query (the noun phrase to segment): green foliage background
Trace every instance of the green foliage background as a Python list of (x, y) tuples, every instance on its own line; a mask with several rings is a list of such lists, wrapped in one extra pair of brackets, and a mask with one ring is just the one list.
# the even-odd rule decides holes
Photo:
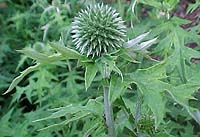
[[(1, 95), (8, 89), (10, 93), (0, 96), (0, 137), (49, 137), (54, 136), (63, 137), (88, 137), (90, 136), (95, 137), (106, 136), (107, 132), (105, 125), (103, 103), (103, 93), (100, 85), (101, 78), (94, 65), (85, 63), (86, 69), (80, 65), (81, 62), (73, 59), (81, 59), (77, 54), (67, 48), (74, 49), (70, 32), (73, 19), (82, 8), (96, 1), (88, 0), (67, 0), (63, 1), (55, 0), (51, 1), (45, 0), (0, 0), (0, 91)], [(147, 50), (135, 53), (131, 52), (125, 56), (124, 54), (116, 59), (113, 57), (103, 59), (113, 65), (109, 66), (118, 73), (113, 73), (109, 83), (110, 93), (109, 98), (113, 105), (117, 136), (121, 137), (138, 136), (175, 137), (179, 136), (184, 137), (196, 137), (200, 136), (200, 101), (200, 93), (198, 90), (200, 86), (200, 64), (199, 62), (200, 54), (199, 50), (200, 38), (199, 34), (200, 26), (199, 22), (194, 26), (189, 28), (183, 29), (181, 25), (190, 23), (190, 21), (173, 15), (174, 11), (180, 9), (179, 0), (139, 0), (130, 2), (126, 1), (117, 0), (112, 2), (104, 1), (110, 6), (116, 8), (125, 21), (128, 28), (127, 39), (132, 39), (146, 32), (151, 31), (145, 40), (151, 39), (157, 37), (157, 42)], [(187, 10), (188, 15), (199, 7), (199, 0), (194, 3), (189, 3)], [(196, 43), (195, 47), (187, 46), (192, 43)], [(62, 56), (55, 55), (56, 51), (61, 53)], [(125, 80), (122, 81), (118, 69)], [(17, 77), (10, 87), (9, 86), (15, 77)], [(58, 44), (67, 46), (62, 46), (58, 47)]]

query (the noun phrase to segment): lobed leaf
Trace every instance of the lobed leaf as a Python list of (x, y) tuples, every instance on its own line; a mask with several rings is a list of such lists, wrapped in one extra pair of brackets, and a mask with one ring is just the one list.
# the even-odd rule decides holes
[(6, 94), (13, 90), (24, 77), (30, 73), (38, 69), (41, 65), (42, 64), (37, 63), (39, 64), (37, 64), (34, 66), (32, 66), (23, 71), (19, 76), (14, 79), (9, 87), (6, 92), (3, 93), (4, 96)]

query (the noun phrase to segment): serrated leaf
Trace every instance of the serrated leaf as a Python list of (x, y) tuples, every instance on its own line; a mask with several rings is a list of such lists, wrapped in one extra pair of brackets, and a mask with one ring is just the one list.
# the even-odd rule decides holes
[[(155, 127), (158, 128), (159, 124), (163, 122), (163, 118), (165, 113), (165, 102), (163, 99), (162, 92), (163, 94), (164, 90), (168, 87), (168, 84), (164, 82), (163, 82), (159, 80), (166, 77), (165, 72), (166, 74), (165, 67), (165, 62), (164, 64), (163, 62), (146, 69), (140, 69), (135, 72), (130, 74), (130, 78), (132, 79), (134, 83), (136, 83), (139, 89), (144, 97), (144, 103), (150, 108), (153, 113), (155, 117)], [(157, 106), (158, 104), (159, 106), (159, 107)]]
[[(101, 73), (103, 77), (105, 77), (109, 76), (109, 78), (112, 71), (113, 71), (117, 73), (121, 76), (122, 82), (123, 80), (123, 75), (121, 71), (116, 65), (115, 61), (116, 57), (112, 56), (104, 56), (106, 57), (102, 57), (100, 60), (96, 61), (96, 65)], [(106, 74), (107, 76), (105, 76)]]
[(14, 89), (23, 78), (30, 73), (36, 70), (40, 67), (41, 64), (37, 64), (34, 66), (32, 66), (23, 71), (20, 75), (13, 80), (6, 92), (3, 93), (3, 95), (4, 95), (10, 92), (10, 90), (11, 92), (13, 88)]
[(67, 47), (65, 47), (54, 42), (50, 42), (52, 43), (49, 43), (51, 47), (58, 51), (60, 53), (66, 58), (64, 59), (81, 59), (85, 60), (87, 58), (76, 51)]
[(85, 77), (85, 83), (86, 91), (88, 89), (96, 75), (98, 69), (97, 68), (95, 64), (89, 64), (89, 62), (86, 66)]
[(45, 120), (53, 119), (62, 117), (67, 115), (72, 117), (68, 118), (60, 123), (54, 124), (41, 129), (39, 130), (43, 130), (48, 129), (53, 127), (65, 125), (69, 123), (83, 118), (88, 116), (92, 114), (95, 115), (97, 115), (101, 117), (103, 114), (103, 110), (102, 97), (100, 97), (95, 99), (90, 99), (86, 105), (85, 106), (75, 105), (69, 105), (65, 107), (55, 108), (56, 109), (51, 109), (51, 111), (55, 111), (49, 116), (41, 119), (39, 119), (32, 122), (37, 122)]
[(122, 82), (123, 80), (123, 75), (121, 71), (115, 64), (111, 64), (111, 66), (113, 69), (113, 71), (117, 72), (121, 77)]
[(47, 56), (47, 58), (46, 59), (41, 61), (41, 64), (46, 64), (58, 61), (65, 59), (61, 54), (55, 54)]
[(91, 114), (89, 113), (81, 112), (75, 115), (75, 116), (70, 119), (64, 120), (63, 122), (56, 124), (51, 125), (41, 129), (38, 130), (40, 131), (44, 130), (58, 126), (66, 125), (70, 123), (71, 122), (76, 121), (83, 118), (88, 116), (89, 115)]
[[(193, 36), (192, 33), (187, 32), (182, 29), (183, 28), (173, 26), (171, 25), (172, 29), (173, 28), (172, 32), (167, 36), (169, 36), (167, 40), (166, 38), (166, 43), (168, 39), (170, 43), (167, 44), (165, 49), (168, 49), (168, 51), (173, 51), (171, 55), (167, 59), (167, 72), (170, 73), (174, 71), (174, 70), (178, 71), (179, 76), (181, 79), (182, 83), (186, 83), (188, 80), (188, 78), (186, 74), (186, 61), (190, 63), (190, 59), (193, 58), (199, 58), (200, 56), (199, 52), (194, 50), (187, 47), (185, 47), (185, 41), (188, 39), (192, 39), (196, 40), (196, 36)], [(170, 49), (172, 50), (169, 50)]]
[(183, 51), (183, 56), (190, 64), (191, 59), (194, 58), (200, 58), (200, 52), (188, 47), (183, 47), (182, 51), (183, 49), (182, 53)]
[(109, 90), (109, 99), (112, 104), (116, 99), (120, 97), (120, 96), (124, 90), (124, 84), (121, 79), (115, 76), (111, 77), (111, 78)]
[(92, 127), (85, 132), (83, 136), (84, 137), (89, 137), (91, 134), (99, 125), (97, 122), (94, 126), (93, 124)]
[(39, 119), (32, 122), (35, 122), (44, 121), (45, 120), (58, 118), (64, 116), (68, 114), (75, 114), (79, 112), (80, 110), (81, 112), (81, 106), (75, 106), (70, 104), (70, 105), (64, 107), (52, 109), (52, 111), (56, 111), (54, 112), (49, 116), (41, 119)]
[(187, 66), (187, 71), (188, 73), (187, 72), (188, 81), (192, 83), (200, 83), (200, 72), (199, 74), (200, 63), (196, 63), (198, 64), (192, 64), (189, 66)]
[(199, 87), (200, 89), (200, 84), (182, 84), (184, 85), (180, 85), (176, 87), (171, 91), (174, 96), (175, 98), (176, 96), (176, 99), (183, 103), (188, 105), (188, 101), (189, 99), (193, 99), (194, 97), (192, 95), (196, 89), (197, 90)]
[(14, 108), (11, 108), (8, 112), (1, 117), (0, 122), (1, 123), (0, 126), (0, 130), (1, 136), (12, 136), (13, 135), (13, 131), (11, 126), (10, 125), (10, 119), (11, 119)]
[(95, 99), (90, 99), (87, 103), (85, 109), (90, 112), (101, 117), (103, 115), (104, 111), (103, 102), (102, 104), (103, 97), (101, 96)]
[(21, 96), (24, 92), (25, 88), (24, 87), (20, 88), (22, 87), (16, 87), (16, 91), (18, 92), (15, 92), (12, 96), (12, 100), (10, 105), (12, 105), (16, 100), (18, 102)]
[(30, 58), (34, 59), (35, 60), (41, 61), (45, 60), (48, 56), (44, 54), (38, 52), (33, 49), (29, 48), (24, 48), (26, 49), (19, 50), (17, 51), (24, 54)]
[(174, 100), (175, 101), (184, 107), (190, 115), (190, 116), (196, 120), (196, 122), (200, 124), (200, 122), (199, 118), (196, 114), (193, 108), (189, 107), (188, 103), (189, 99), (190, 99), (194, 98), (191, 96), (194, 91), (198, 89), (200, 86), (200, 84), (185, 84), (175, 87), (169, 87), (169, 89), (167, 91), (172, 97)]
[(165, 70), (166, 63), (164, 62), (162, 62), (160, 63), (145, 69), (139, 69), (135, 72), (130, 75), (132, 79), (137, 79), (141, 81), (140, 79), (147, 80), (156, 80), (168, 77), (166, 75), (166, 68)]
[[(26, 48), (22, 50), (18, 50), (19, 52), (24, 54), (28, 57), (41, 63), (42, 64), (46, 63), (50, 63), (64, 59), (61, 55), (61, 54), (46, 55), (42, 53), (36, 51), (36, 50), (30, 48)], [(26, 57), (25, 58), (26, 60)]]
[(162, 124), (165, 112), (165, 101), (163, 99), (162, 92), (164, 92), (166, 86), (164, 82), (161, 82), (157, 80), (153, 80), (155, 81), (148, 81), (140, 83), (137, 83), (137, 84), (139, 88), (143, 93), (144, 99), (144, 103), (150, 108), (153, 113), (155, 117), (155, 125), (156, 129), (157, 129), (161, 122)]

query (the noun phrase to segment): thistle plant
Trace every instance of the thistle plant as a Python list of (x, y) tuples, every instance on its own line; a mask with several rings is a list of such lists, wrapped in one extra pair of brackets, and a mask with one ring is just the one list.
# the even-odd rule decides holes
[[(116, 10), (112, 9), (111, 7), (105, 6), (102, 4), (98, 4), (96, 5), (92, 5), (88, 6), (85, 10), (81, 10), (73, 23), (72, 30), (73, 35), (72, 38), (77, 50), (82, 54), (92, 58), (96, 57), (97, 58), (107, 53), (110, 53), (118, 49), (123, 46), (124, 42), (125, 32), (126, 34), (126, 28), (122, 19), (119, 15)], [(103, 86), (104, 92), (104, 105), (106, 120), (106, 124), (108, 128), (108, 134), (110, 137), (114, 137), (115, 136), (115, 132), (113, 115), (112, 106), (109, 100), (108, 95), (109, 89), (105, 85)], [(105, 66), (104, 70), (105, 74), (105, 78), (109, 78), (109, 75), (107, 75), (110, 72), (105, 72), (107, 69)]]
[(126, 29), (126, 28), (122, 19), (119, 15), (116, 10), (112, 9), (111, 7), (105, 6), (102, 4), (96, 4), (98, 5), (94, 5), (88, 6), (85, 10), (81, 10), (73, 23), (72, 30), (73, 35), (72, 38), (77, 50), (82, 54), (89, 56), (95, 57), (100, 56), (105, 53), (109, 53), (118, 49), (123, 46)]
[[(51, 64), (61, 60), (76, 59), (80, 61), (86, 68), (85, 75), (85, 83), (86, 91), (96, 76), (97, 72), (100, 72), (102, 79), (100, 79), (102, 83), (103, 90), (104, 96), (104, 112), (106, 120), (106, 126), (108, 130), (108, 137), (116, 137), (113, 112), (112, 107), (112, 103), (119, 97), (110, 97), (111, 89), (109, 85), (112, 81), (111, 72), (115, 72), (119, 74), (123, 79), (123, 74), (120, 70), (116, 65), (116, 59), (119, 55), (117, 51), (123, 47), (122, 54), (132, 57), (134, 53), (140, 51), (145, 52), (147, 48), (151, 46), (156, 40), (156, 38), (145, 42), (140, 43), (149, 33), (149, 32), (142, 34), (139, 36), (126, 42), (124, 41), (126, 32), (126, 28), (122, 19), (117, 11), (109, 7), (102, 4), (88, 6), (85, 10), (80, 11), (72, 24), (72, 35), (73, 41), (77, 51), (76, 51), (65, 46), (63, 42), (49, 42), (48, 45), (57, 53), (46, 53), (46, 51), (43, 51), (43, 46), (41, 43), (37, 43), (33, 46), (34, 50), (30, 48), (26, 48), (19, 51), (22, 53), (36, 61), (36, 65), (31, 66), (22, 72), (19, 76), (14, 79), (8, 89), (4, 94), (6, 94), (13, 90), (25, 76), (32, 72), (37, 70), (47, 64)], [(69, 112), (75, 117), (74, 120), (80, 119), (79, 115), (74, 115), (80, 111), (73, 112)], [(83, 116), (88, 116), (91, 112), (89, 111), (94, 109), (92, 104), (91, 109), (88, 109)], [(65, 124), (65, 122), (48, 126), (43, 129)], [(36, 120), (37, 122), (48, 119), (53, 117), (50, 117), (42, 119)], [(125, 87), (120, 80), (122, 88), (119, 89), (125, 88)], [(67, 114), (62, 112), (64, 117)], [(112, 53), (116, 53), (114, 57)], [(100, 112), (99, 111), (94, 113), (96, 114)], [(102, 118), (101, 112), (100, 117)], [(102, 106), (98, 107), (98, 109)]]

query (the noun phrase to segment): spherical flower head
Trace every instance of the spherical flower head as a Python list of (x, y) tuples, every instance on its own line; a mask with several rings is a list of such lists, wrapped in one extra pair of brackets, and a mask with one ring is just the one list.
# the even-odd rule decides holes
[(111, 7), (105, 6), (102, 4), (98, 4), (96, 5), (92, 5), (88, 6), (85, 10), (80, 11), (72, 24), (72, 38), (77, 50), (82, 54), (93, 57), (102, 56), (103, 54), (112, 52), (118, 49), (123, 45), (126, 32), (126, 28), (122, 19), (119, 15), (116, 10), (112, 9)]

